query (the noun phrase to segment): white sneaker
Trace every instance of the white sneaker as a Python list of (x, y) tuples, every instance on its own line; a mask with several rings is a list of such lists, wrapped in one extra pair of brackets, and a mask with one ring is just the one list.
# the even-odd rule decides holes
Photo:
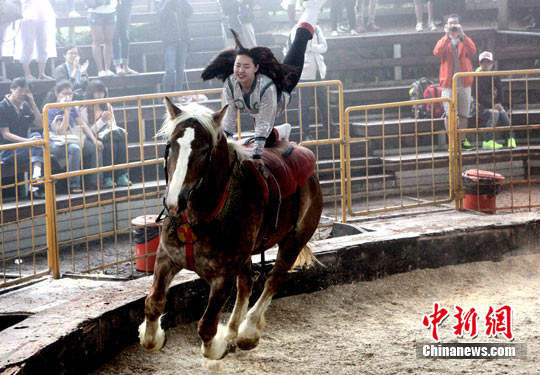
[(288, 123), (284, 123), (284, 124), (277, 126), (273, 127), (277, 130), (278, 134), (278, 138), (279, 140), (283, 140), (289, 142), (290, 132), (291, 134), (292, 126)]
[(331, 32), (331, 36), (333, 37), (337, 37), (339, 35), (337, 31), (338, 30), (334, 30)]
[(80, 15), (77, 11), (73, 10), (74, 11), (69, 12), (68, 17), (72, 18), (73, 17), (80, 17)]
[(429, 27), (427, 28), (431, 31), (436, 31), (437, 29), (437, 28), (433, 22), (429, 22), (427, 27)]
[(416, 26), (416, 30), (417, 32), (421, 32), (425, 29), (423, 29), (423, 24), (421, 23), (417, 23)]

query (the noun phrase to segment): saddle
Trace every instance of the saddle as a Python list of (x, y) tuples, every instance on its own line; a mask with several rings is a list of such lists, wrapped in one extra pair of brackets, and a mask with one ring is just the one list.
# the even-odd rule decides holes
[[(280, 204), (281, 200), (285, 199), (295, 193), (298, 187), (304, 185), (308, 179), (314, 172), (316, 160), (312, 151), (306, 148), (288, 142), (277, 140), (273, 147), (268, 148), (264, 148), (262, 156), (266, 169), (268, 173), (263, 173), (251, 159), (244, 160), (244, 163), (255, 177), (267, 203), (265, 210), (265, 221), (272, 228), (276, 227)], [(241, 144), (248, 150), (252, 148), (252, 144)]]
[[(272, 148), (264, 148), (262, 156), (265, 166), (276, 181), (280, 191), (281, 199), (286, 198), (291, 195), (296, 191), (298, 186), (302, 186), (313, 173), (315, 168), (316, 161), (315, 156), (311, 150), (279, 139)], [(252, 144), (244, 145), (247, 149), (252, 149)]]

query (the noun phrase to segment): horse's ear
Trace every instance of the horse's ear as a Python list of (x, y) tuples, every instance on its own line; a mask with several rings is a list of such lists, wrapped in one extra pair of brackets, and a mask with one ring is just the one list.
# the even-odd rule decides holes
[(213, 116), (213, 124), (215, 128), (217, 128), (221, 126), (221, 124), (222, 120), (226, 113), (228, 108), (228, 104), (227, 104), (218, 111), (213, 113), (212, 118)]
[(171, 120), (174, 120), (182, 111), (171, 101), (169, 97), (165, 97), (165, 102), (167, 110), (168, 113)]

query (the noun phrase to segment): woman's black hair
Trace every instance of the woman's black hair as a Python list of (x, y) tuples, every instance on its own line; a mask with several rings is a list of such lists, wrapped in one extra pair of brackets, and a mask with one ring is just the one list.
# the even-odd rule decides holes
[(67, 44), (67, 45), (63, 47), (63, 54), (64, 56), (68, 53), (67, 52), (73, 49), (75, 49), (78, 47), (74, 44)]
[(269, 48), (257, 46), (250, 48), (245, 48), (242, 44), (238, 35), (234, 30), (230, 29), (234, 37), (236, 44), (236, 48), (223, 50), (206, 66), (201, 75), (201, 78), (206, 81), (215, 78), (225, 81), (227, 77), (233, 74), (234, 64), (235, 60), (238, 55), (244, 55), (250, 57), (253, 61), (254, 65), (260, 65), (257, 72), (268, 76), (273, 82), (280, 93), (289, 83), (289, 76), (296, 71), (296, 67), (289, 65), (280, 63)]
[[(102, 81), (98, 80), (92, 80), (88, 85), (85, 98), (87, 100), (91, 100), (95, 99), (93, 95), (97, 92), (103, 92), (105, 93), (104, 97), (108, 97), (108, 90), (106, 86)], [(94, 105), (87, 105), (88, 123), (91, 127), (95, 122)], [(99, 107), (103, 112), (109, 109), (107, 103), (100, 103)]]
[(48, 92), (44, 101), (44, 105), (50, 103), (56, 103), (57, 101), (57, 95), (65, 89), (65, 88), (69, 88), (73, 89), (73, 87), (72, 83), (67, 80), (61, 80), (56, 83), (55, 87)]

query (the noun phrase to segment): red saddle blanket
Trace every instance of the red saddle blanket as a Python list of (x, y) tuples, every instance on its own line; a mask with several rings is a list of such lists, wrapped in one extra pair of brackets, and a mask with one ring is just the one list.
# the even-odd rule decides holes
[[(262, 157), (266, 167), (272, 174), (277, 181), (280, 189), (281, 200), (293, 194), (296, 190), (298, 186), (302, 186), (312, 174), (314, 172), (316, 160), (312, 151), (306, 148), (283, 141), (277, 141), (273, 147), (265, 148)], [(242, 143), (246, 149), (252, 149), (252, 144), (246, 145)]]

